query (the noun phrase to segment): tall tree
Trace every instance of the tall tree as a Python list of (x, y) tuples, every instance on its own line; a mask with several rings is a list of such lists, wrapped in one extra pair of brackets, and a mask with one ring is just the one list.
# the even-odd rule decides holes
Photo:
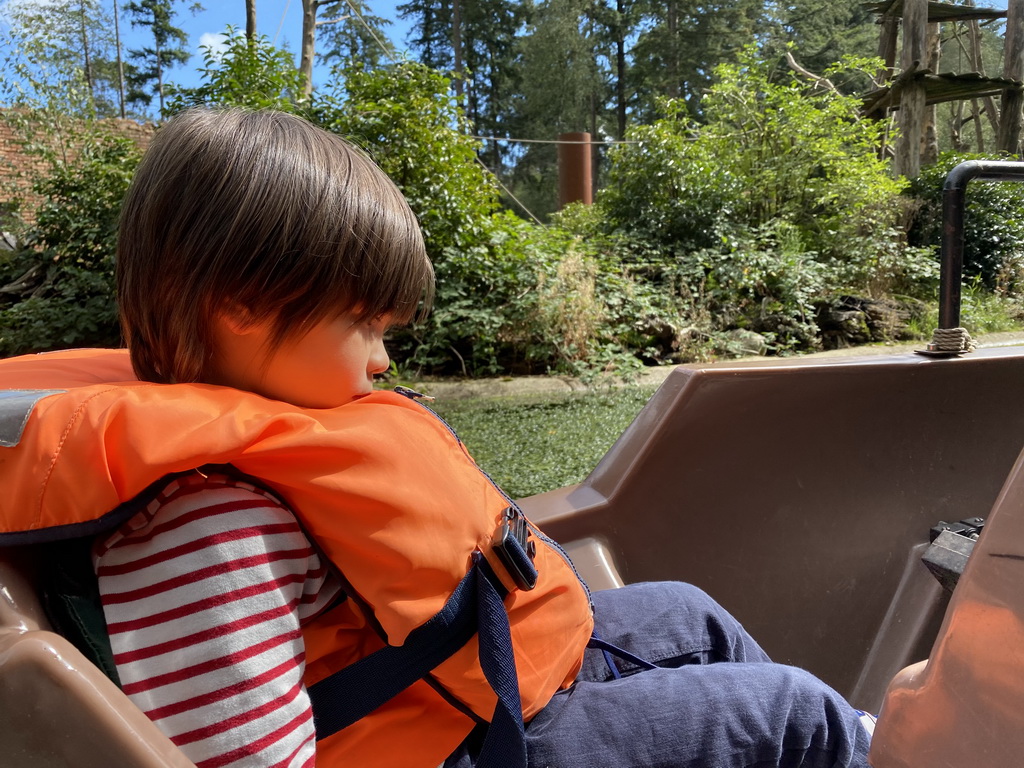
[[(517, 60), (518, 48), (516, 36), (526, 20), (526, 6), (513, 0), (476, 0), (462, 3), (463, 29), (463, 47), (466, 71), (466, 113), (477, 129), (487, 136), (509, 136), (508, 120), (514, 95), (520, 88), (520, 74)], [(492, 169), (498, 170), (501, 160), (499, 144), (491, 141), (489, 151), (485, 154)]]
[[(566, 132), (588, 131), (597, 138), (610, 132), (615, 122), (614, 114), (609, 111), (609, 73), (602, 52), (606, 40), (599, 35), (592, 15), (594, 6), (589, 0), (546, 0), (535, 8), (532, 19), (520, 41), (521, 87), (516, 103), (514, 128), (517, 135), (549, 141)], [(524, 144), (516, 153), (511, 182), (516, 195), (535, 215), (545, 215), (554, 211), (557, 203), (557, 161), (555, 144)]]
[(593, 21), (591, 35), (605, 51), (603, 56), (595, 49), (598, 61), (604, 60), (611, 79), (614, 102), (615, 120), (615, 139), (622, 140), (625, 136), (631, 93), (631, 85), (629, 81), (630, 53), (627, 49), (628, 39), (632, 37), (632, 31), (637, 25), (640, 7), (636, 0), (598, 0), (591, 6), (590, 16)]
[(256, 41), (257, 31), (257, 23), (256, 0), (245, 0), (246, 14), (246, 38), (251, 42)]
[(303, 79), (302, 99), (307, 102), (311, 97), (313, 85), (312, 80), (313, 65), (315, 53), (315, 36), (317, 24), (317, 14), (320, 7), (324, 4), (325, 0), (302, 0), (302, 10), (303, 16), (300, 52), (300, 74)]
[[(785, 2), (772, 2), (767, 5), (767, 39), (764, 48), (766, 56), (780, 56), (786, 46), (792, 44), (796, 58), (806, 69), (819, 74), (848, 55), (865, 57), (877, 55), (879, 44), (879, 28), (873, 13), (862, 0), (789, 0)], [(870, 86), (866, 80), (845, 81), (841, 79), (835, 84), (846, 92), (858, 91)]]
[(125, 68), (122, 53), (122, 43), (120, 31), (120, 12), (118, 7), (117, 0), (113, 0), (113, 16), (115, 35), (115, 41), (117, 82), (119, 115), (121, 119), (125, 119), (126, 114)]
[(395, 52), (386, 30), (392, 24), (391, 20), (374, 15), (363, 0), (343, 0), (324, 7), (323, 17), (317, 24), (320, 41), (318, 57), (323, 61), (359, 61), (367, 68), (376, 68), (382, 64), (395, 59)]
[[(1008, 14), (1006, 30), (1006, 49), (1003, 76), (1008, 79), (1024, 80), (1024, 0), (1007, 0)], [(1002, 96), (1001, 114), (998, 139), (998, 150), (1015, 154), (1020, 152), (1021, 135), (1024, 128), (1024, 96), (1017, 89), (1007, 89)]]
[(712, 71), (718, 64), (733, 61), (741, 48), (752, 40), (761, 29), (764, 7), (762, 0), (642, 0), (637, 4), (642, 28), (632, 49), (633, 61), (632, 74), (633, 86), (637, 93), (637, 107), (644, 116), (654, 112), (655, 95), (683, 99), (692, 115), (699, 115), (701, 97), (712, 81)]
[[(128, 55), (136, 67), (129, 79), (131, 87), (130, 100), (147, 105), (151, 104), (153, 97), (157, 96), (159, 111), (163, 112), (165, 105), (165, 76), (169, 68), (186, 63), (191, 56), (187, 48), (188, 36), (184, 31), (174, 25), (174, 5), (182, 0), (132, 0), (124, 6), (133, 26), (150, 28), (153, 45), (129, 50)], [(193, 12), (202, 9), (198, 2), (190, 6)]]
[(99, 115), (118, 115), (117, 78), (114, 38), (111, 34), (111, 18), (107, 5), (99, 0), (76, 0), (70, 3), (59, 3), (54, 0), (8, 0), (2, 7), (2, 12), (11, 26), (10, 39), (11, 53), (31, 60), (38, 71), (49, 71), (50, 75), (75, 79), (81, 84), (88, 107)]
[[(980, 22), (976, 19), (962, 22), (944, 24), (941, 54), (941, 71), (975, 72), (984, 76), (1001, 74), (1004, 42), (1002, 35), (1003, 20)], [(1000, 117), (996, 99), (990, 96), (965, 101), (957, 100), (939, 106), (944, 119), (938, 124), (940, 145), (958, 152), (971, 151), (984, 152), (995, 147)], [(965, 0), (965, 6), (975, 6), (974, 0)]]
[[(526, 5), (512, 0), (459, 0), (457, 8), (459, 25), (455, 25), (455, 4), (453, 0), (411, 0), (397, 8), (402, 18), (411, 21), (410, 44), (428, 66), (444, 70), (456, 69), (454, 41), (458, 41), (462, 61), (457, 63), (464, 69), (464, 107), (467, 116), (477, 130), (490, 136), (507, 136), (509, 116), (513, 99), (519, 85), (517, 34), (528, 20)], [(491, 142), (484, 153), (489, 165), (496, 168), (502, 160), (498, 143)]]
[(453, 70), (453, 45), (452, 41), (453, 11), (450, 0), (409, 0), (395, 7), (401, 18), (410, 23), (408, 42), (412, 50), (418, 54), (420, 61), (429, 67), (439, 70)]

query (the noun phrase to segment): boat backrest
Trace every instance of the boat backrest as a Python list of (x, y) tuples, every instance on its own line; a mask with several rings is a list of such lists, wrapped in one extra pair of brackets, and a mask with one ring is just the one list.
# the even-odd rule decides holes
[(735, 614), (776, 660), (809, 668), (863, 708), (877, 711), (888, 682), (902, 667), (926, 657), (944, 613), (947, 596), (919, 561), (934, 524), (987, 515), (1024, 442), (1024, 349), (982, 350), (961, 359), (934, 360), (914, 355), (830, 358), (809, 362), (680, 367), (669, 377), (584, 483), (521, 500), (524, 510), (555, 539), (569, 544), (588, 543), (580, 568), (602, 585), (674, 578), (701, 586)]
[(27, 548), (0, 549), (0, 724), (0, 765), (33, 768), (195, 768), (157, 728), (126, 696), (73, 646), (50, 629), (36, 593), (36, 573), (32, 550)]

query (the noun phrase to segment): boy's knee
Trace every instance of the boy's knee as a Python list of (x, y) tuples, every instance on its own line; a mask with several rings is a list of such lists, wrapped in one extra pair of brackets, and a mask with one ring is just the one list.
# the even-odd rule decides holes
[(603, 602), (625, 602), (635, 605), (656, 608), (678, 607), (693, 608), (704, 606), (713, 606), (717, 611), (722, 609), (711, 597), (700, 588), (685, 582), (671, 581), (633, 583), (613, 590), (605, 590), (594, 593), (595, 602), (599, 605)]
[(789, 706), (795, 715), (818, 717), (824, 711), (827, 716), (852, 721), (857, 720), (854, 711), (845, 699), (829, 685), (805, 669), (779, 664), (766, 665), (774, 678), (771, 685), (776, 693), (779, 704)]

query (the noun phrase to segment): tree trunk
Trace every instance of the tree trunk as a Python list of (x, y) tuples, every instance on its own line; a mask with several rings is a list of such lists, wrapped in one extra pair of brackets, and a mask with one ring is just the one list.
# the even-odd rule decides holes
[(246, 37), (249, 42), (255, 41), (257, 33), (256, 18), (256, 0), (246, 0)]
[(981, 116), (982, 109), (978, 99), (972, 99), (972, 115), (975, 128), (976, 144), (975, 152), (985, 152), (985, 144)]
[(125, 119), (126, 115), (125, 104), (125, 85), (121, 38), (119, 28), (119, 12), (117, 0), (113, 0), (115, 33), (116, 57), (118, 72), (118, 84), (119, 110), (121, 119)]
[(666, 22), (670, 40), (669, 57), (669, 83), (666, 95), (670, 98), (677, 98), (680, 92), (679, 42), (677, 38), (678, 26), (678, 10), (675, 0), (669, 0), (667, 7)]
[[(921, 163), (928, 165), (934, 164), (938, 158), (937, 108), (934, 104), (925, 108), (925, 116), (922, 134), (921, 157)], [(926, 42), (927, 56), (927, 68), (934, 72), (938, 72), (941, 47), (940, 25), (936, 23), (927, 24)]]
[[(599, 145), (592, 142), (590, 145), (592, 174), (592, 196), (596, 196), (600, 181), (599, 176), (599, 166), (600, 164)], [(593, 91), (590, 95), (590, 134), (593, 138), (598, 136), (597, 129), (597, 96)]]
[(300, 63), (300, 73), (302, 80), (302, 101), (306, 102), (310, 100), (312, 92), (312, 75), (315, 50), (315, 38), (316, 16), (320, 0), (302, 0), (303, 18)]
[[(902, 91), (900, 102), (900, 136), (896, 151), (895, 164), (896, 173), (911, 179), (919, 176), (921, 161), (921, 145), (925, 120), (926, 96), (924, 82), (918, 78), (914, 77), (907, 81)], [(903, 7), (903, 42), (901, 58), (901, 70), (905, 74), (924, 69), (927, 62), (926, 40), (928, 0), (905, 0)]]
[[(1024, 0), (1007, 0), (1008, 15), (1006, 23), (1004, 66), (1004, 77), (1018, 81), (1024, 80)], [(1000, 151), (1017, 154), (1019, 150), (1022, 122), (1022, 107), (1024, 99), (1019, 88), (1011, 88), (1003, 91), (997, 147)]]
[(86, 8), (84, 2), (80, 2), (79, 6), (80, 14), (80, 24), (84, 61), (84, 73), (86, 84), (91, 102), (94, 96), (92, 69), (86, 27)]
[(452, 34), (453, 60), (455, 76), (454, 80), (456, 96), (460, 102), (464, 91), (464, 69), (462, 47), (462, 36), (461, 5), (460, 0), (452, 0)]
[(616, 43), (616, 104), (617, 126), (617, 139), (620, 141), (624, 140), (626, 127), (626, 87), (625, 80), (626, 76), (625, 35), (624, 4), (623, 0), (616, 0), (616, 25), (615, 29)]
[[(978, 20), (971, 20), (967, 23), (970, 42), (970, 57), (972, 69), (983, 76), (987, 74), (983, 63), (979, 25)], [(998, 136), (999, 130), (999, 111), (992, 96), (985, 96), (983, 99), (984, 109), (994, 136)], [(964, 4), (970, 7), (974, 6), (974, 0), (969, 0)], [(975, 108), (978, 115), (978, 126), (981, 122), (980, 112)], [(977, 151), (982, 152), (983, 141), (981, 142)]]
[(162, 60), (162, 50), (159, 42), (157, 39), (154, 46), (155, 50), (155, 67), (157, 78), (157, 89), (160, 112), (160, 116), (163, 117), (164, 109), (163, 63)]

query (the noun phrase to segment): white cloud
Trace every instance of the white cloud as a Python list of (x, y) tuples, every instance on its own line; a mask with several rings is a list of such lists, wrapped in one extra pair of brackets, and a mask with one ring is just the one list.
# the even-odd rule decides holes
[(211, 49), (215, 58), (220, 58), (225, 52), (227, 48), (227, 37), (222, 33), (211, 33), (207, 32), (202, 34), (199, 39), (200, 55), (205, 54), (206, 49)]

